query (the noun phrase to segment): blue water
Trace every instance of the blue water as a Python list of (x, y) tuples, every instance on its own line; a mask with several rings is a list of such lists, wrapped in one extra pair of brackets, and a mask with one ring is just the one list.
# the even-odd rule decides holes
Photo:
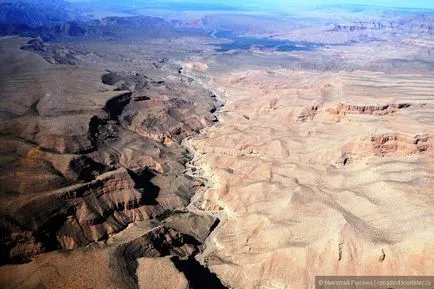
[(217, 39), (231, 40), (231, 43), (216, 44), (217, 47), (216, 52), (224, 52), (237, 49), (242, 50), (247, 50), (254, 46), (266, 48), (284, 52), (287, 51), (310, 51), (320, 46), (317, 44), (306, 42), (294, 42), (287, 40), (268, 38), (264, 38), (248, 36), (239, 36), (232, 33), (234, 32), (227, 30), (220, 30), (211, 34), (211, 36)]

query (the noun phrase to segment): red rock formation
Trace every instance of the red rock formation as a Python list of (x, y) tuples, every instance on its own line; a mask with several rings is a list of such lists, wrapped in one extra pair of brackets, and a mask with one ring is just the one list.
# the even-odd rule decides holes
[(394, 134), (383, 134), (366, 137), (347, 145), (343, 149), (343, 153), (350, 153), (365, 156), (373, 155), (376, 156), (402, 156), (416, 154), (426, 152), (432, 152), (433, 144), (432, 137), (427, 135), (417, 135), (413, 137), (409, 137), (401, 134), (396, 133)]
[(328, 112), (339, 120), (350, 114), (358, 114), (377, 115), (379, 116), (391, 114), (403, 109), (409, 108), (414, 105), (406, 103), (397, 104), (375, 105), (351, 105), (342, 103), (337, 106), (332, 108), (327, 109), (327, 113)]

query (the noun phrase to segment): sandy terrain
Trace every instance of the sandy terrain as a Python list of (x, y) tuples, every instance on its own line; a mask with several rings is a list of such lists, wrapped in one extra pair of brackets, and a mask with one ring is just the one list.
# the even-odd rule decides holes
[(269, 71), (242, 71), (216, 76), (213, 82), (226, 102), (220, 117), (221, 123), (206, 130), (202, 136), (191, 140), (199, 155), (195, 163), (200, 169), (200, 175), (213, 181), (213, 185), (205, 193), (199, 207), (205, 210), (223, 212), (226, 216), (224, 223), (212, 234), (203, 257), (208, 266), (231, 288), (313, 288), (314, 275), (432, 275), (434, 266), (433, 178), (434, 166), (433, 142), (434, 88), (433, 75), (386, 74), (360, 71), (351, 73), (322, 73), (282, 70)]
[(0, 1), (0, 213), (0, 288), (196, 289), (259, 288), (313, 289), (315, 275), (434, 275), (434, 57), (434, 11), (372, 7), (326, 6), (300, 11), (276, 11), (269, 8), (221, 10), (205, 1), (195, 11), (189, 0), (155, 7), (124, 0), (107, 10), (96, 1), (71, 5), (62, 0), (33, 0), (24, 5), (21, 1)]

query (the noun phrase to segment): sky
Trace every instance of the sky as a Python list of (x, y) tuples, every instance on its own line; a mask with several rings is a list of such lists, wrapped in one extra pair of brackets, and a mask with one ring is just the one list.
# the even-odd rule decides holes
[[(310, 5), (339, 5), (343, 4), (364, 5), (368, 5), (403, 8), (423, 8), (434, 9), (434, 0), (128, 0), (124, 2), (135, 3), (156, 3), (154, 4), (162, 3), (166, 4), (171, 3), (175, 3), (179, 4), (184, 3), (216, 4), (245, 7), (250, 5), (287, 7), (288, 6), (295, 7), (301, 5), (305, 6), (307, 2)], [(66, 0), (70, 2), (98, 2), (103, 3), (108, 1), (96, 0)], [(125, 1), (113, 1), (119, 4)]]

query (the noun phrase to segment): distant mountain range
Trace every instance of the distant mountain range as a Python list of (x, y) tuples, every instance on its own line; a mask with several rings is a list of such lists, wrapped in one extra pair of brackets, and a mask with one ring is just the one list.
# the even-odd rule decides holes
[[(167, 1), (137, 1), (128, 0), (124, 1), (102, 0), (75, 3), (64, 0), (0, 0), (0, 35), (18, 35), (30, 37), (41, 37), (44, 41), (57, 39), (65, 37), (95, 37), (107, 39), (122, 37), (135, 37), (135, 35), (172, 35), (177, 28), (181, 28), (185, 34), (187, 29), (194, 30), (194, 33), (205, 33), (221, 27), (232, 30), (236, 30), (240, 33), (260, 34), (263, 32), (254, 30), (255, 24), (260, 19), (266, 23), (267, 15), (262, 18), (257, 17), (250, 21), (246, 21), (246, 17), (239, 23), (233, 22), (234, 18), (221, 16), (224, 14), (217, 13), (211, 17), (205, 17), (189, 19), (185, 21), (144, 16), (145, 12), (154, 9), (197, 10), (218, 10), (233, 11), (228, 15), (240, 8), (235, 4), (231, 4), (228, 0), (223, 0), (218, 5), (214, 2), (198, 3), (201, 1), (174, 1), (170, 6)], [(405, 32), (410, 33), (434, 33), (434, 28), (431, 24), (432, 14), (426, 11), (419, 11), (395, 9), (387, 9), (387, 14), (385, 8), (358, 6), (341, 6), (325, 5), (314, 9), (326, 15), (335, 13), (344, 15), (350, 11), (354, 14), (357, 10), (359, 18), (363, 17), (365, 9), (373, 9), (375, 17), (367, 21), (361, 20), (345, 21), (337, 18), (335, 23), (328, 23), (331, 31), (339, 32), (368, 31), (378, 30), (393, 33)], [(119, 17), (112, 17), (96, 18), (91, 14), (99, 9), (107, 9), (103, 15), (109, 16), (112, 11), (114, 16), (119, 12), (129, 12)], [(402, 18), (398, 21), (392, 22), (382, 18), (396, 14)], [(246, 5), (253, 9), (259, 1), (253, 1)], [(269, 26), (261, 25), (269, 30)], [(276, 32), (267, 31), (271, 34)]]
[(20, 25), (24, 25), (32, 27), (56, 25), (79, 17), (79, 11), (74, 6), (74, 5), (63, 0), (0, 0), (0, 24)]

